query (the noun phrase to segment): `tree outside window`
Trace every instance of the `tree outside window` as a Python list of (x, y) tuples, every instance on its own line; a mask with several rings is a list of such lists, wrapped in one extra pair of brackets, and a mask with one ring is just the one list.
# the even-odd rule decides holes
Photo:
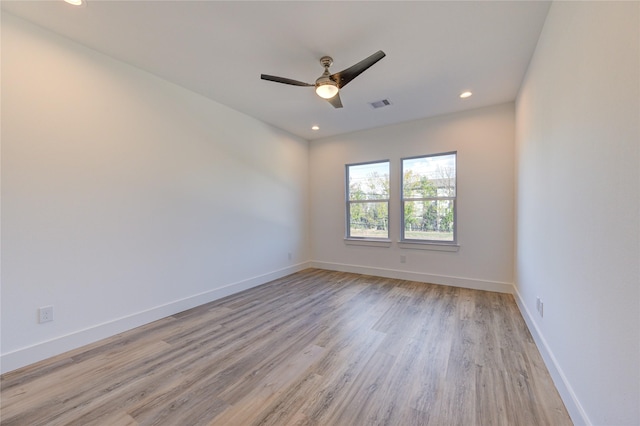
[(380, 239), (389, 239), (389, 161), (376, 162), (346, 165), (347, 203), (347, 238)]
[(402, 235), (402, 241), (409, 241), (413, 240), (429, 242), (456, 243), (456, 235), (455, 208), (456, 204), (456, 152), (426, 156), (402, 159), (402, 208), (403, 212)]

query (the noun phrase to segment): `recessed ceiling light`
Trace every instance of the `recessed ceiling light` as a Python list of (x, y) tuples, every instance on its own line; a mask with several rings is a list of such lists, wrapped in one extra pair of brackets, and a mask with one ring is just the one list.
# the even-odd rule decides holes
[(466, 91), (464, 92), (459, 95), (461, 99), (462, 98), (467, 98), (471, 96), (472, 94), (472, 92), (468, 91)]
[(72, 5), (77, 6), (82, 6), (86, 5), (86, 1), (84, 0), (63, 0), (66, 2)]
[(315, 130), (319, 130), (319, 126), (315, 125), (310, 129)]

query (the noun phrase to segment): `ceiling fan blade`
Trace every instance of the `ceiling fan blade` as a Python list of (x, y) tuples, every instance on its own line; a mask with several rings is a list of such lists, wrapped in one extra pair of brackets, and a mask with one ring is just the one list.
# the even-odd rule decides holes
[(280, 83), (292, 85), (297, 86), (316, 86), (313, 84), (311, 84), (291, 79), (281, 77), (262, 74), (261, 75), (261, 79)]
[(365, 59), (350, 67), (342, 71), (335, 73), (329, 77), (336, 82), (339, 88), (341, 88), (345, 86), (356, 77), (367, 69), (386, 56), (384, 52), (380, 50)]
[(326, 100), (335, 108), (343, 108), (339, 93), (336, 94), (336, 95)]

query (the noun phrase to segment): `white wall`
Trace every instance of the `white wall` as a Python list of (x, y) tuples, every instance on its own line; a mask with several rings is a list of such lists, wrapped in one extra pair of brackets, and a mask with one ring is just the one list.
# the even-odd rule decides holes
[[(315, 141), (310, 144), (310, 182), (311, 196), (310, 221), (313, 264), (319, 267), (444, 284), (512, 292), (513, 275), (514, 227), (514, 103), (496, 106), (353, 133)], [(458, 240), (460, 247), (459, 252), (424, 251), (399, 248), (397, 242), (400, 237), (400, 211), (399, 198), (400, 158), (457, 150), (458, 220)], [(389, 248), (345, 245), (345, 164), (387, 159), (391, 161), (391, 175), (390, 234), (393, 244)], [(406, 255), (406, 263), (400, 263), (400, 255)], [(383, 109), (372, 113), (384, 113)]]
[[(3, 13), (2, 22), (2, 275), (1, 299), (2, 370), (5, 371), (298, 270), (308, 259), (308, 143), (212, 101)], [(55, 321), (43, 324), (36, 323), (37, 308), (53, 304)]]
[[(575, 423), (605, 425), (640, 425), (640, 261), (639, 158), (640, 78), (639, 55), (640, 23), (639, 2), (554, 2), (552, 6), (517, 102), (517, 287), (519, 302)], [(544, 301), (544, 318), (535, 311), (535, 299), (538, 295)]]

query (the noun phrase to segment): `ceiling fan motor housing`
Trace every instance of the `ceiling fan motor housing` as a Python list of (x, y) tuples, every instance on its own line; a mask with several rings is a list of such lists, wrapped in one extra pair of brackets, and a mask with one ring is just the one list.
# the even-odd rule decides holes
[(323, 56), (320, 60), (321, 65), (326, 69), (332, 65), (333, 63), (333, 59), (329, 56)]

